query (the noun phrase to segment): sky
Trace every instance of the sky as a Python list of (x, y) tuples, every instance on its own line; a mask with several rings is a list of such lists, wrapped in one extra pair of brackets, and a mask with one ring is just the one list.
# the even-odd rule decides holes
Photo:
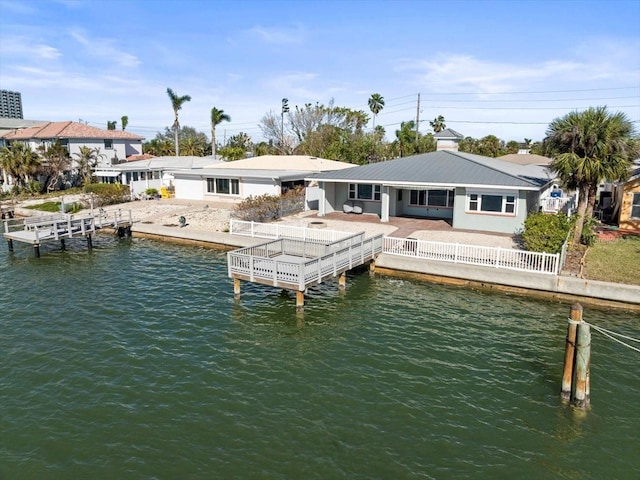
[(179, 112), (180, 123), (210, 135), (210, 108), (222, 109), (233, 121), (220, 124), (215, 132), (219, 141), (244, 131), (256, 142), (263, 139), (259, 121), (270, 111), (280, 116), (282, 99), (287, 97), (291, 108), (308, 103), (333, 104), (370, 113), (367, 101), (373, 92), (384, 96), (385, 106), (376, 119), (392, 141), (402, 121), (419, 119), (421, 133), (431, 132), (429, 121), (442, 114), (448, 127), (475, 139), (492, 134), (506, 141), (543, 140), (549, 122), (571, 111), (602, 105), (625, 113), (640, 131), (640, 0), (433, 1), (303, 0), (210, 0), (0, 0), (0, 89), (21, 92), (25, 119), (52, 121), (79, 120), (100, 128), (126, 114), (130, 120), (127, 130), (150, 139), (173, 124), (173, 112), (166, 88), (192, 98)]

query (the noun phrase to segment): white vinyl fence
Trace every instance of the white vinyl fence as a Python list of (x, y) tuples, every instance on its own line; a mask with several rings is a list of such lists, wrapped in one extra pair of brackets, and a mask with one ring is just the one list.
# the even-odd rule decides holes
[(520, 250), (478, 246), (454, 243), (436, 242), (402, 238), (384, 237), (383, 253), (431, 260), (493, 267), (501, 269), (508, 269), (528, 272), (558, 275), (560, 260), (560, 254), (554, 254), (534, 252)]
[(237, 220), (232, 218), (230, 224), (230, 233), (236, 235), (248, 236), (260, 238), (275, 239), (284, 238), (301, 240), (328, 244), (352, 235), (352, 233), (333, 230), (299, 227), (274, 223), (263, 223)]

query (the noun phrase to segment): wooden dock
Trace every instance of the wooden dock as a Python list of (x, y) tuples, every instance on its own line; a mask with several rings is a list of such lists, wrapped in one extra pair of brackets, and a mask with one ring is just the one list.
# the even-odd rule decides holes
[(234, 293), (237, 299), (240, 294), (240, 280), (297, 291), (297, 307), (301, 309), (304, 304), (304, 292), (308, 287), (319, 284), (329, 278), (340, 276), (340, 286), (344, 288), (344, 272), (372, 260), (383, 251), (383, 234), (365, 239), (365, 233), (361, 232), (330, 243), (322, 243), (300, 239), (282, 238), (251, 247), (235, 250), (227, 254), (229, 277), (234, 278)]
[(74, 215), (63, 213), (59, 213), (35, 216), (18, 219), (14, 218), (3, 220), (4, 228), (4, 235), (8, 243), (9, 251), (13, 251), (13, 241), (29, 244), (33, 246), (36, 257), (40, 256), (40, 245), (45, 242), (60, 241), (64, 249), (64, 241), (69, 238), (86, 237), (88, 248), (92, 248), (92, 234), (101, 229), (110, 228), (122, 235), (126, 234), (130, 235), (130, 230), (132, 223), (131, 211), (123, 212), (119, 210), (108, 213), (101, 209), (98, 215)]

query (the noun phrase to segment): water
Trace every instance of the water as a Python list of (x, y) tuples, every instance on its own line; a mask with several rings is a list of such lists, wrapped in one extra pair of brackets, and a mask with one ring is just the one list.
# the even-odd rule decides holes
[[(38, 261), (25, 246), (17, 246), (14, 255), (0, 249), (0, 414), (0, 479), (208, 479), (535, 478), (640, 478), (640, 355), (594, 333), (592, 360), (592, 409), (584, 414), (560, 403), (559, 390), (568, 306), (363, 274), (349, 275), (346, 293), (339, 293), (335, 282), (307, 294), (304, 317), (296, 315), (294, 295), (244, 282), (241, 302), (235, 304), (223, 252), (138, 240), (115, 240), (101, 234), (92, 253), (80, 242), (69, 242), (66, 253), (45, 247)], [(606, 312), (584, 308), (587, 321), (640, 338), (640, 316), (624, 312)]]

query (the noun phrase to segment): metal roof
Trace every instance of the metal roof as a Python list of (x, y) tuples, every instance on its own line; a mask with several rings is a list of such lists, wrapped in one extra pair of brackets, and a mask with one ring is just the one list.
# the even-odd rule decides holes
[(401, 184), (459, 185), (480, 187), (499, 186), (536, 190), (550, 182), (554, 177), (546, 168), (535, 165), (519, 165), (488, 157), (466, 153), (441, 150), (434, 152), (351, 168), (343, 170), (318, 174), (308, 178), (323, 181), (354, 182), (365, 182), (387, 184)]
[(203, 169), (172, 170), (168, 172), (176, 176), (182, 177), (203, 178), (207, 177), (212, 178), (254, 178), (279, 180), (281, 181), (302, 179), (315, 173), (311, 171), (280, 170), (266, 169), (233, 169), (227, 168), (223, 169), (215, 168), (201, 168)]

